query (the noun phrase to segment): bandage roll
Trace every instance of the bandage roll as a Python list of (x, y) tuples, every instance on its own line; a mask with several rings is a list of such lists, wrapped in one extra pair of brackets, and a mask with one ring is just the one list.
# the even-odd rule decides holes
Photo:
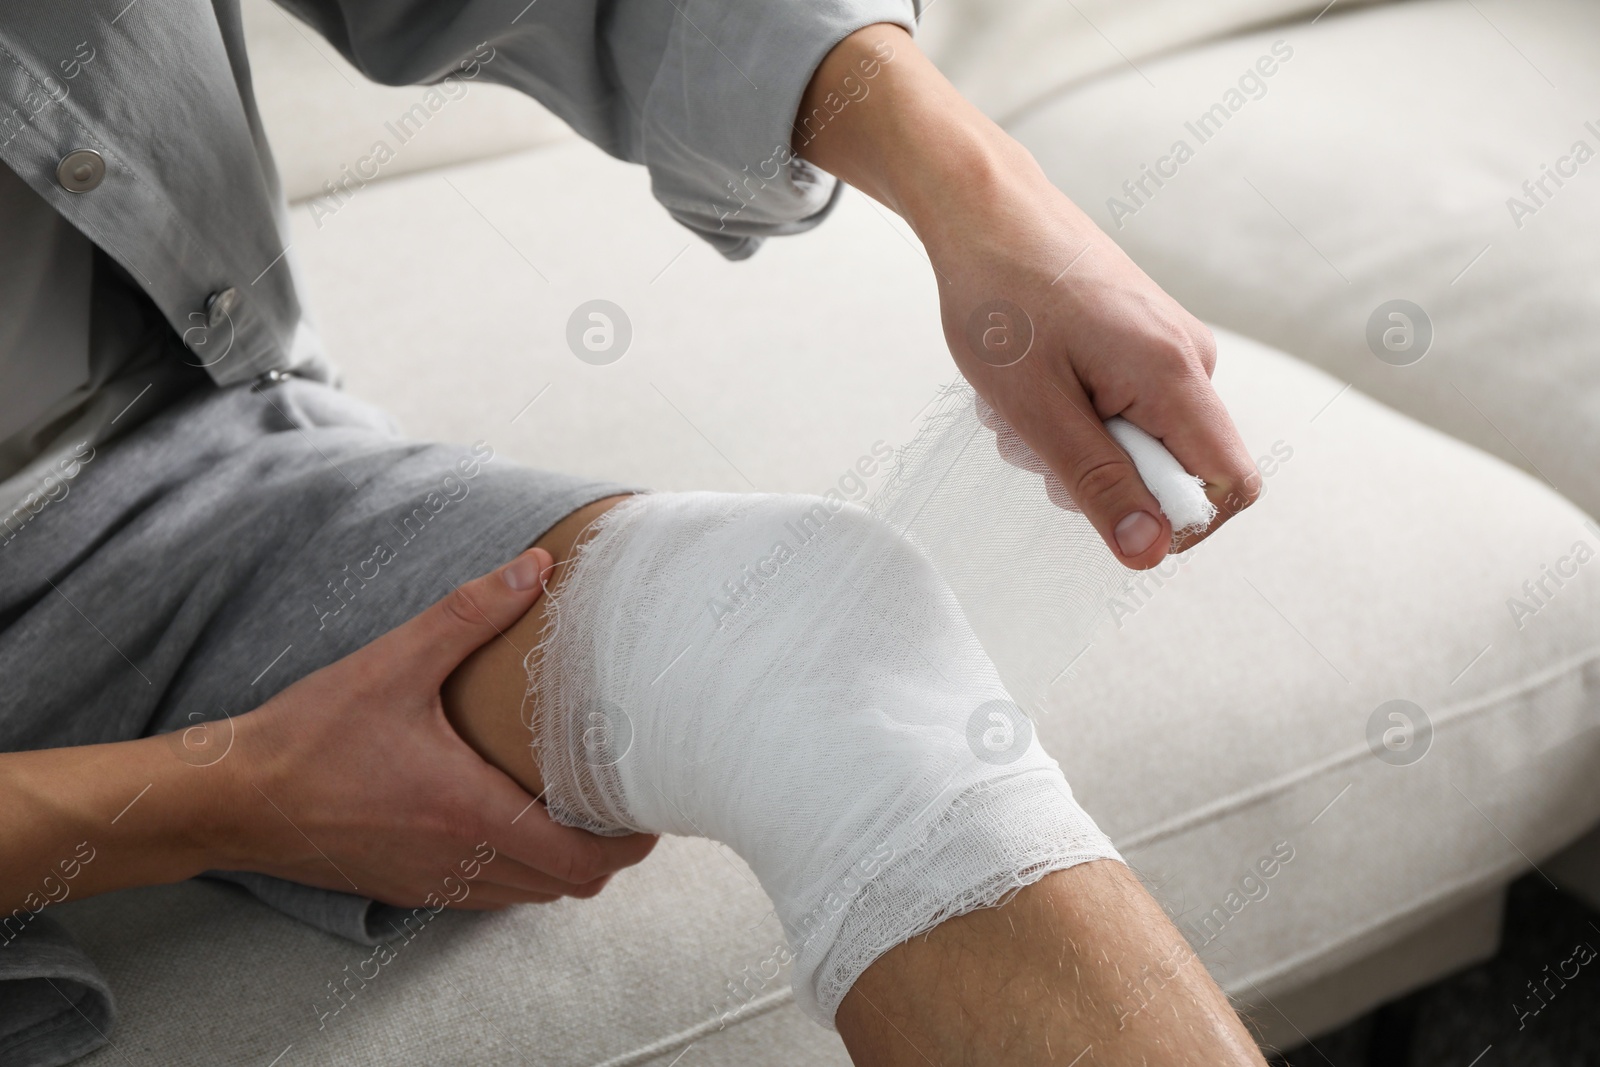
[[(1171, 525), (1175, 537), (1208, 527), (1218, 512), (1206, 495), (1204, 480), (1187, 472), (1159, 440), (1119, 415), (1104, 422), (1108, 435), (1130, 456), (1142, 480), (1151, 491)], [(945, 401), (954, 401), (958, 421), (964, 421), (965, 407), (971, 402), (979, 424), (994, 433), (994, 450), (1006, 464), (1039, 475), (1047, 498), (1060, 509), (1079, 510), (1069, 491), (1039, 455), (981, 398), (964, 385), (955, 385), (946, 390)], [(983, 466), (981, 459), (972, 462), (975, 467)]]

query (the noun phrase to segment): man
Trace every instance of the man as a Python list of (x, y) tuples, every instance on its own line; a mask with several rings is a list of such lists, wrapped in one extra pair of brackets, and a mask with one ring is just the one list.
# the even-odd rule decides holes
[[(602, 516), (621, 515), (629, 487), (510, 467), (484, 445), (468, 450), (400, 441), (379, 414), (325, 385), (329, 370), (300, 307), (281, 195), (254, 107), (237, 6), (232, 0), (88, 0), (69, 9), (15, 5), (0, 16), (0, 245), (9, 268), (0, 290), (0, 679), (1, 923), (0, 1056), (16, 1063), (65, 1063), (103, 1041), (111, 992), (47, 914), (50, 901), (221, 871), (274, 906), (339, 934), (372, 941), (387, 907), (496, 907), (597, 893), (612, 873), (649, 853), (649, 834), (603, 838), (561, 823), (539, 804), (554, 751), (529, 753), (523, 660), (545, 623), (544, 582)], [(824, 217), (843, 178), (901, 214), (925, 242), (939, 279), (945, 331), (961, 372), (1049, 465), (1121, 561), (1142, 569), (1164, 558), (1173, 529), (1100, 420), (1119, 414), (1162, 440), (1229, 515), (1254, 499), (1255, 470), (1210, 384), (1212, 339), (1045, 180), (1026, 153), (962, 99), (911, 43), (916, 10), (902, 0), (715, 2), (379, 4), (373, 0), (299, 0), (286, 4), (380, 82), (423, 83), (467, 73), (528, 91), (613, 155), (647, 164), (662, 205), (732, 259), (751, 255), (765, 235), (804, 231)], [(1180, 936), (1109, 848), (1032, 874), (1021, 890), (862, 960), (833, 1018), (857, 1062), (1044, 1063), (1070, 1039), (1101, 1063), (1260, 1063), (1259, 1053)], [(1011, 363), (968, 339), (997, 301), (1026, 312), (1034, 333), (1030, 358)], [(1112, 1005), (1122, 974), (1161, 970), (1161, 1009), (1129, 1016)], [(339, 605), (345, 624), (283, 638), (308, 601)], [(549, 693), (534, 690), (532, 718), (552, 715)], [(655, 829), (624, 816), (592, 829)]]

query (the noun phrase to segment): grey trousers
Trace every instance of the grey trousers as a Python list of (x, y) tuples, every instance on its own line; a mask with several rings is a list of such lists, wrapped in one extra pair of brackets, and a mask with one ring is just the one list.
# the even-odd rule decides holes
[[(382, 413), (326, 385), (293, 379), (263, 386), (195, 387), (125, 437), (83, 452), (36, 509), (0, 530), (0, 752), (128, 740), (251, 710), (302, 676), (334, 662), (411, 617), (460, 583), (510, 559), (578, 506), (633, 488), (519, 467), (496, 455), (491, 442), (454, 446), (405, 441)], [(90, 961), (50, 919), (48, 906), (0, 918), (0, 1065), (65, 1063), (100, 1045), (114, 1022), (113, 994)], [(370, 900), (253, 874), (218, 872), (275, 907), (337, 935), (373, 944), (394, 916)]]

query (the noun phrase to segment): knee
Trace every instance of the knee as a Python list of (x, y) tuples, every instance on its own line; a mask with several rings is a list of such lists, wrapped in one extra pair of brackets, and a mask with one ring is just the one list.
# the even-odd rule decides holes
[(755, 497), (742, 501), (727, 530), (728, 548), (712, 551), (719, 564), (706, 574), (704, 604), (717, 631), (724, 634), (761, 622), (766, 629), (803, 633), (808, 643), (828, 642), (835, 634), (842, 640), (877, 643), (905, 621), (906, 611), (949, 610), (954, 606), (932, 566), (908, 541), (877, 517), (857, 505), (822, 497), (784, 494)]
[[(1006, 695), (949, 590), (923, 556), (887, 525), (856, 505), (801, 495), (688, 493), (636, 497), (612, 509), (582, 550), (555, 598), (532, 682), (541, 709), (535, 729), (550, 784), (552, 761), (571, 751), (573, 780), (621, 789), (649, 750), (700, 751), (708, 762), (742, 746), (760, 752), (835, 752), (860, 769), (914, 778), (927, 763), (906, 758), (933, 736), (964, 736), (969, 711)], [(689, 788), (674, 765), (640, 786), (643, 804), (654, 806), (658, 789)], [(598, 814), (585, 812), (578, 825), (595, 826)]]

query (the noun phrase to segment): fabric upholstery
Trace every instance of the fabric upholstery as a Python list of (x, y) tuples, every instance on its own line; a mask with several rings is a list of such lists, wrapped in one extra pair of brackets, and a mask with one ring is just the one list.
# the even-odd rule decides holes
[[(1333, 5), (1326, 0), (1209, 0), (1203, 4), (1179, 0), (993, 0), (937, 0), (919, 22), (919, 42), (958, 88), (989, 115), (1004, 123), (1060, 90), (1105, 75), (1124, 72), (1141, 79), (1141, 69), (1157, 57), (1265, 24), (1311, 20)], [(1348, 0), (1337, 7), (1341, 12), (1382, 0)]]
[[(341, 181), (344, 169), (370, 153), (374, 141), (386, 137), (385, 127), (423, 98), (424, 86), (383, 86), (366, 79), (328, 42), (270, 0), (242, 0), (241, 9), (261, 117), (273, 149), (285, 195), (292, 201), (325, 194), (324, 183)], [(529, 96), (485, 81), (471, 84), (412, 137), (384, 170), (388, 177), (458, 162), (506, 154), (576, 136), (572, 129)]]

